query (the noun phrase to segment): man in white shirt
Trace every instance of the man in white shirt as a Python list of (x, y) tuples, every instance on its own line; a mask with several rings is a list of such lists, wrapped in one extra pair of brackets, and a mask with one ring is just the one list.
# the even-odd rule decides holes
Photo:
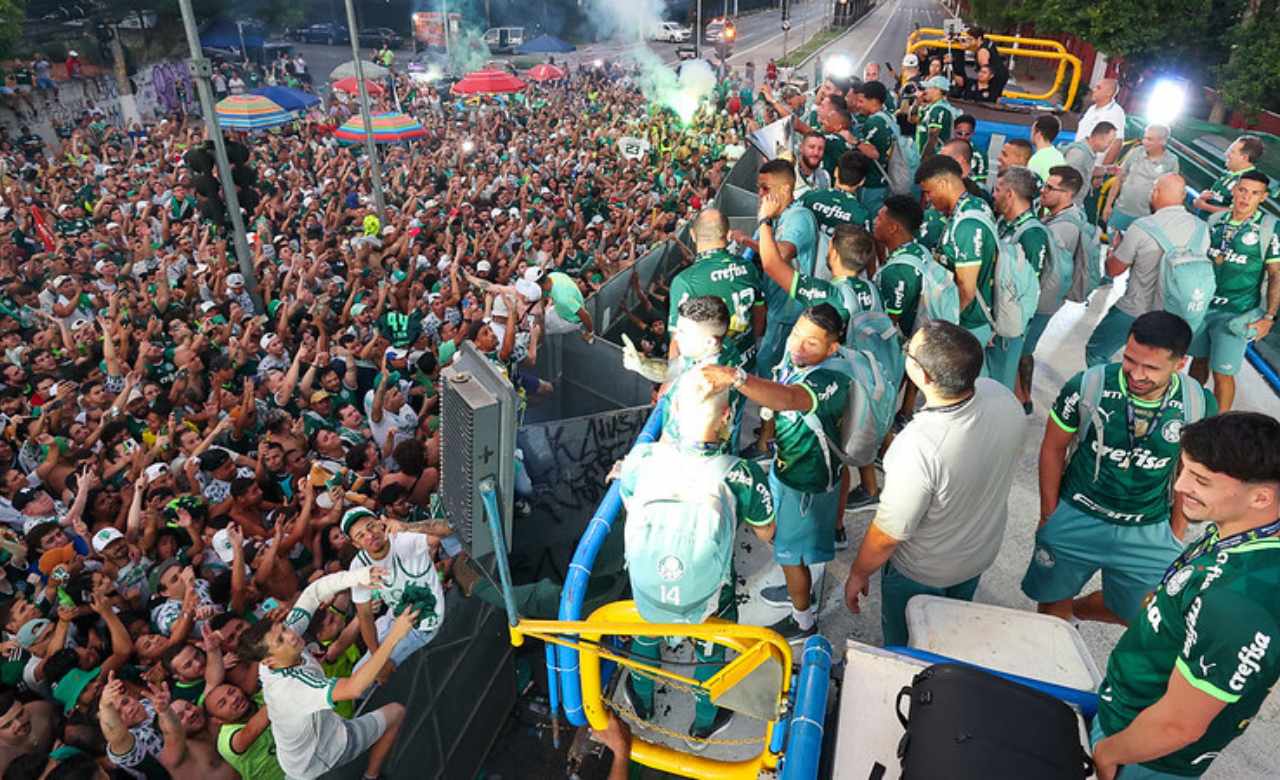
[(907, 346), (907, 374), (924, 395), (927, 403), (895, 438), (884, 456), (885, 481), (876, 515), (862, 542), (845, 586), (845, 602), (855, 614), (860, 611), (859, 596), (866, 594), (872, 573), (881, 569), (882, 608), (881, 620), (885, 646), (907, 644), (906, 604), (913, 595), (930, 594), (972, 601), (980, 577), (994, 560), (1002, 542), (1007, 519), (1008, 496), (1028, 423), (1012, 393), (995, 380), (977, 377), (983, 365), (983, 346), (962, 327), (936, 319), (919, 327)]
[(277, 623), (264, 620), (244, 632), (237, 646), (238, 657), (247, 662), (258, 662), (262, 691), (276, 745), (276, 758), (287, 777), (296, 780), (311, 780), (350, 762), (369, 750), (365, 778), (377, 778), (395, 741), (405, 712), (403, 705), (393, 702), (351, 720), (344, 719), (333, 710), (335, 701), (351, 701), (363, 696), (390, 660), (392, 647), (411, 631), (421, 616), (411, 607), (396, 618), (386, 637), (386, 644), (374, 652), (369, 662), (344, 678), (329, 678), (316, 658), (305, 652), (306, 641), (294, 626), (305, 628), (315, 607), (345, 589), (380, 587), (384, 573), (373, 567), (328, 575), (309, 586), (285, 622)]
[(1125, 111), (1115, 99), (1118, 92), (1117, 80), (1108, 78), (1101, 80), (1092, 87), (1090, 95), (1092, 103), (1079, 122), (1076, 131), (1076, 138), (1084, 139), (1089, 137), (1094, 127), (1100, 122), (1105, 121), (1111, 123), (1116, 129), (1116, 136), (1109, 148), (1097, 161), (1097, 165), (1112, 165), (1118, 157), (1123, 145), (1125, 126)]
[[(356, 605), (361, 636), (370, 652), (357, 664), (356, 669), (369, 662), (382, 644), (389, 641), (394, 645), (390, 659), (394, 668), (433, 639), (443, 620), (445, 608), (443, 591), (436, 569), (427, 533), (411, 530), (390, 530), (388, 526), (398, 529), (405, 526), (387, 520), (364, 508), (358, 507), (346, 511), (339, 526), (359, 550), (351, 564), (351, 570), (369, 566), (379, 566), (385, 573), (377, 588), (360, 585), (352, 588), (352, 600)], [(395, 611), (406, 598), (421, 609), (421, 618), (408, 633), (393, 642), (388, 636)], [(386, 605), (387, 613), (375, 620), (372, 602), (376, 599)]]

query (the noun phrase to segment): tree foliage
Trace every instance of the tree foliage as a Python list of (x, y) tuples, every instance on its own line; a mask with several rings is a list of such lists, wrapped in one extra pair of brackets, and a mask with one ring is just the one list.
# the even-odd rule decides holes
[(25, 20), (25, 0), (0, 0), (0, 58), (7, 58), (13, 55), (19, 43), (23, 37), (23, 24)]
[(1276, 22), (1280, 9), (1280, 0), (1257, 3), (1250, 17), (1242, 22), (1231, 36), (1229, 54), (1226, 62), (1216, 69), (1218, 87), (1226, 104), (1251, 116), (1263, 109), (1280, 109), (1280, 58), (1275, 57), (1280, 48), (1280, 24)]

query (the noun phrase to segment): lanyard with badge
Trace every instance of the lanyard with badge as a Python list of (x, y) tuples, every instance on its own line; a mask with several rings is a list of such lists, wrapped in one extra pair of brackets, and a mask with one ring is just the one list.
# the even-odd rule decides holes
[(1251, 542), (1280, 533), (1280, 518), (1263, 526), (1235, 534), (1224, 539), (1219, 539), (1217, 526), (1212, 526), (1199, 541), (1182, 551), (1176, 559), (1170, 564), (1161, 580), (1162, 587), (1180, 570), (1193, 560), (1207, 554), (1216, 558), (1220, 552)]
[(1123, 467), (1127, 469), (1135, 449), (1137, 445), (1145, 441), (1151, 432), (1152, 428), (1157, 427), (1167, 407), (1174, 389), (1171, 385), (1166, 391), (1157, 410), (1141, 432), (1137, 432), (1138, 421), (1133, 400), (1126, 390), (1125, 397), (1126, 432), (1128, 437), (1128, 452)]

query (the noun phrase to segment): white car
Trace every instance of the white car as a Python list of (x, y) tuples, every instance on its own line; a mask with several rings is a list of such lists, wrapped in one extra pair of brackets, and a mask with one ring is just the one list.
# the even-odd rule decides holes
[(682, 26), (678, 22), (660, 22), (654, 29), (651, 35), (651, 40), (675, 43), (680, 43), (687, 42), (692, 37), (692, 32), (688, 27)]

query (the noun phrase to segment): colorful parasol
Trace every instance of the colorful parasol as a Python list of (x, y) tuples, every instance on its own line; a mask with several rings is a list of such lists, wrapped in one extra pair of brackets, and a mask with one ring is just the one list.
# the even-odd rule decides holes
[(242, 130), (264, 129), (281, 125), (293, 121), (294, 116), (277, 103), (262, 95), (250, 94), (239, 94), (230, 96), (218, 102), (214, 109), (221, 127)]
[[(348, 77), (338, 80), (332, 84), (333, 89), (342, 91), (352, 95), (359, 95), (359, 90), (358, 81), (353, 77)], [(369, 80), (367, 76), (365, 81), (367, 90), (370, 95), (380, 95), (384, 94), (385, 90), (381, 85), (376, 82)]]
[(543, 63), (535, 66), (526, 71), (525, 76), (527, 79), (538, 82), (558, 80), (564, 78), (566, 74), (564, 70), (554, 65)]
[[(423, 138), (427, 134), (425, 128), (413, 117), (397, 112), (389, 112), (371, 116), (372, 129), (375, 143), (394, 143)], [(365, 132), (363, 118), (357, 114), (345, 123), (334, 132), (335, 138), (344, 143), (359, 143), (365, 141)]]
[(452, 87), (453, 93), (457, 95), (488, 94), (520, 92), (526, 88), (526, 84), (518, 78), (504, 71), (498, 70), (481, 70), (467, 74)]

